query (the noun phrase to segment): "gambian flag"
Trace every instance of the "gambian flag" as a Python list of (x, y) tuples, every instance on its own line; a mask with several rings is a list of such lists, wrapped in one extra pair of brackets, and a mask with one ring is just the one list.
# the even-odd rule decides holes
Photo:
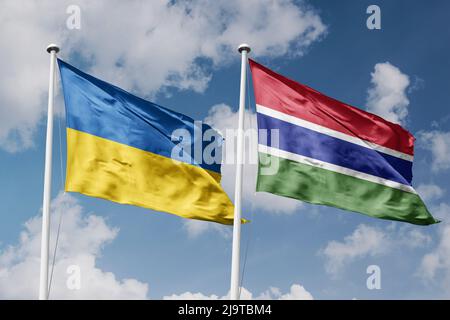
[(437, 222), (429, 212), (421, 199), (411, 185), (414, 137), (399, 125), (326, 96), (315, 90), (284, 77), (251, 60), (250, 60), (256, 103), (259, 134), (258, 148), (259, 156), (259, 168), (257, 184), (257, 190), (297, 199), (310, 203), (326, 205), (357, 212), (378, 218), (402, 221), (422, 225), (432, 224)]

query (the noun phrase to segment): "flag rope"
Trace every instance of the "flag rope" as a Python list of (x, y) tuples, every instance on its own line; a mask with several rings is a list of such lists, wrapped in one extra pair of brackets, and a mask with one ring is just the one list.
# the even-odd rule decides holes
[[(254, 212), (250, 206), (250, 219), (251, 223), (248, 226), (248, 235), (245, 247), (241, 277), (239, 289), (239, 296), (240, 298), (244, 281), (244, 277), (246, 266), (249, 248), (250, 248), (250, 242), (253, 234), (252, 231), (253, 227), (251, 226), (254, 222)], [(247, 97), (249, 105), (249, 111), (248, 115), (249, 121), (248, 123), (251, 131), (256, 127), (253, 125), (253, 119), (251, 98), (250, 91), (250, 81), (248, 76), (247, 79)], [(256, 137), (256, 141), (251, 141), (255, 138), (252, 133), (250, 136), (250, 143), (249, 154), (251, 153), (251, 147), (254, 146), (257, 148), (257, 134)], [(256, 188), (255, 190), (252, 195), (256, 195)], [(251, 156), (249, 155), (249, 160)], [(256, 115), (256, 112), (253, 114)]]
[[(55, 266), (57, 250), (58, 246), (61, 227), (63, 213), (62, 215), (62, 211), (59, 216), (59, 219), (57, 232), (54, 251), (53, 254), (52, 265), (50, 275), (47, 300), (48, 299), (49, 299), (51, 291), (54, 271), (54, 266)], [(63, 158), (62, 145), (62, 141), (61, 118), (61, 114), (58, 118), (58, 124), (59, 142), (60, 164), (60, 171), (61, 187), (63, 191), (63, 194), (65, 194), (64, 181)], [(55, 81), (56, 83), (56, 78)]]

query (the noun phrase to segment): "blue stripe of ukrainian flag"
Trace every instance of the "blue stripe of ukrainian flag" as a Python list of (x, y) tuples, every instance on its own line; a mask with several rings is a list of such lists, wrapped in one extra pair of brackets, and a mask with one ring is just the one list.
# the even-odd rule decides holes
[[(121, 89), (82, 72), (62, 60), (58, 60), (61, 76), (66, 109), (67, 133), (67, 154), (66, 191), (76, 192), (121, 203), (140, 206), (189, 218), (233, 224), (233, 205), (220, 184), (220, 163), (206, 163), (195, 158), (194, 143), (200, 144), (201, 156), (206, 146), (202, 139), (203, 133), (211, 128), (203, 123), (200, 127), (193, 119), (137, 97)], [(173, 153), (178, 143), (172, 134), (177, 131), (193, 139), (183, 142), (182, 156), (178, 156), (178, 152)]]

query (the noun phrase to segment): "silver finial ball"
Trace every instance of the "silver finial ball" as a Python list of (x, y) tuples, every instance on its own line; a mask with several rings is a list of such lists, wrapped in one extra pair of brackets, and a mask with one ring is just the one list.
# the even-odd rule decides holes
[(251, 49), (249, 45), (245, 43), (241, 44), (240, 44), (238, 48), (238, 50), (241, 54), (243, 52), (241, 51), (246, 51), (248, 54), (251, 50)]
[(61, 50), (60, 49), (56, 44), (50, 44), (46, 49), (48, 53), (51, 53), (53, 50), (56, 54), (57, 53)]

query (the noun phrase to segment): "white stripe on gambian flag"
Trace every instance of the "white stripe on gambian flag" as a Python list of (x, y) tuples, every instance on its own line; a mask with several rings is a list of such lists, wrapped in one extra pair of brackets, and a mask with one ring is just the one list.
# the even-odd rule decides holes
[(413, 187), (393, 181), (344, 167), (336, 165), (309, 157), (307, 157), (293, 153), (275, 148), (260, 144), (258, 144), (258, 151), (267, 154), (285, 159), (320, 168), (350, 176), (367, 181), (383, 185), (388, 187), (393, 188), (411, 193), (416, 194), (416, 192)]
[(413, 161), (413, 156), (403, 153), (399, 151), (376, 144), (360, 138), (356, 137), (313, 123), (275, 110), (258, 104), (256, 106), (257, 112), (283, 121), (291, 123), (295, 125), (303, 127), (314, 131), (320, 133), (352, 143), (390, 155), (399, 158), (409, 161)]

